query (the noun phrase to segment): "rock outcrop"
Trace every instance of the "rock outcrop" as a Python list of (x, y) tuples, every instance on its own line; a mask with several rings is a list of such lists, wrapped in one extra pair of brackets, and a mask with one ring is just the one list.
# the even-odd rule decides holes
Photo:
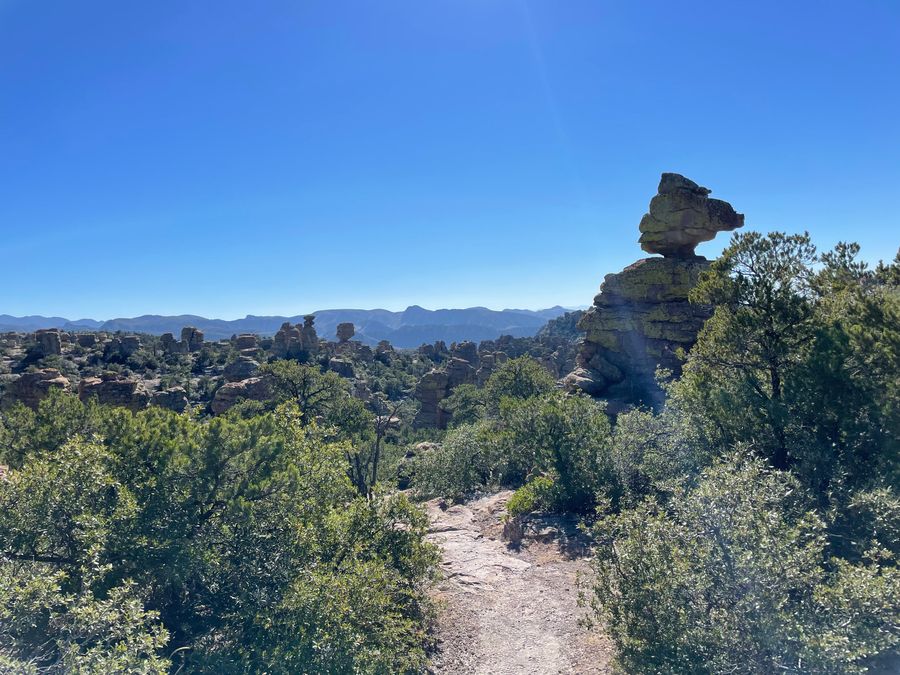
[(182, 348), (188, 352), (195, 352), (200, 350), (204, 342), (204, 335), (202, 331), (196, 328), (187, 326), (183, 328), (181, 332), (181, 342), (183, 346)]
[(345, 378), (351, 379), (355, 377), (353, 363), (347, 359), (339, 357), (333, 357), (329, 359), (328, 368), (330, 370)]
[(153, 392), (151, 400), (152, 405), (168, 409), (177, 412), (183, 412), (187, 407), (189, 403), (186, 391), (182, 386), (176, 386), (161, 391)]
[(79, 384), (78, 391), (79, 398), (84, 402), (94, 397), (100, 404), (124, 407), (134, 411), (145, 408), (149, 404), (151, 397), (141, 382), (135, 379), (122, 377), (114, 373), (106, 373), (99, 377), (91, 377), (83, 379)]
[(223, 372), (226, 381), (231, 382), (236, 382), (247, 379), (254, 376), (259, 369), (260, 365), (255, 359), (242, 355), (225, 366)]
[(285, 322), (274, 336), (273, 349), (276, 356), (280, 358), (292, 358), (304, 361), (318, 353), (319, 341), (314, 325), (315, 315), (306, 315), (302, 326), (298, 325), (292, 326), (289, 322)]
[(576, 359), (576, 369), (564, 379), (568, 388), (582, 390), (593, 396), (608, 399), (612, 411), (631, 405), (660, 405), (664, 395), (656, 380), (656, 370), (661, 367), (679, 375), (681, 368), (680, 350), (690, 350), (711, 309), (688, 302), (689, 291), (697, 284), (700, 273), (709, 266), (707, 259), (694, 255), (694, 248), (698, 243), (712, 239), (718, 231), (731, 230), (743, 225), (743, 215), (737, 214), (727, 202), (708, 198), (709, 190), (677, 174), (665, 173), (662, 178), (659, 189), (640, 225), (642, 249), (662, 253), (664, 257), (638, 260), (620, 273), (607, 275), (592, 306), (577, 324), (585, 334)]
[(222, 414), (231, 408), (241, 400), (265, 401), (272, 395), (267, 378), (255, 377), (237, 382), (228, 383), (219, 388), (210, 404), (211, 411), (217, 415)]
[[(464, 383), (475, 384), (477, 380), (477, 370), (473, 363), (460, 356), (451, 356), (441, 369), (434, 369), (422, 376), (416, 387), (415, 397), (420, 403), (420, 408), (413, 423), (416, 428), (446, 428), (452, 414), (440, 404), (449, 396), (454, 388)], [(462, 349), (453, 349), (451, 353), (465, 355), (477, 362), (478, 358), (477, 347), (468, 341)]]
[(18, 401), (35, 410), (42, 399), (46, 398), (52, 388), (68, 390), (70, 386), (69, 380), (61, 374), (59, 370), (51, 368), (25, 373), (9, 384), (4, 397), (4, 404), (8, 405)]
[(35, 332), (35, 336), (39, 357), (45, 357), (61, 354), (61, 334), (58, 329), (43, 329)]
[(254, 334), (243, 334), (235, 336), (234, 340), (234, 345), (236, 349), (240, 351), (247, 350), (255, 350), (259, 348), (259, 338)]

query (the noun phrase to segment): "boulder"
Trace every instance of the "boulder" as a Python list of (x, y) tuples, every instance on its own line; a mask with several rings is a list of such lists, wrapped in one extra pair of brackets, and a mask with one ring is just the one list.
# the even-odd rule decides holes
[(267, 378), (255, 377), (237, 382), (228, 383), (219, 388), (210, 404), (210, 408), (213, 413), (219, 415), (224, 413), (240, 401), (245, 400), (265, 401), (271, 397), (271, 391)]
[(744, 225), (744, 216), (738, 213), (725, 201), (709, 198), (710, 190), (703, 187), (679, 174), (663, 172), (658, 189), (658, 193), (650, 202), (649, 212), (643, 216), (639, 226), (641, 234), (639, 241), (643, 250), (649, 253), (658, 253), (667, 257), (690, 258), (694, 256), (694, 250), (699, 243), (712, 240), (718, 232), (734, 230)]
[(51, 389), (57, 388), (65, 391), (69, 390), (70, 383), (57, 369), (48, 368), (25, 373), (8, 384), (3, 403), (8, 404), (18, 401), (35, 410), (38, 405), (49, 393)]
[(354, 378), (354, 371), (352, 362), (346, 359), (338, 357), (332, 357), (329, 361), (328, 369), (345, 378)]
[(151, 401), (152, 405), (172, 410), (179, 413), (184, 411), (187, 407), (189, 403), (186, 391), (183, 387), (177, 386), (152, 393)]
[(81, 334), (78, 334), (76, 340), (78, 345), (84, 348), (91, 348), (97, 344), (97, 338), (96, 334), (92, 333), (85, 333)]
[(255, 350), (259, 348), (259, 338), (254, 334), (242, 334), (235, 337), (234, 342), (235, 348), (240, 351), (247, 350)]
[(237, 382), (255, 376), (261, 365), (255, 359), (245, 356), (240, 356), (226, 365), (223, 372), (225, 379), (229, 382)]
[(353, 323), (349, 322), (342, 322), (337, 325), (336, 334), (337, 338), (340, 343), (345, 343), (353, 337), (355, 333), (355, 327)]

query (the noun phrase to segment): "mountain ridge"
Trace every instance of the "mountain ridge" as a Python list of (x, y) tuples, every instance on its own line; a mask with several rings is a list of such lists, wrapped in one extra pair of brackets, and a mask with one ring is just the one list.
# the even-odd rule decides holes
[[(417, 305), (412, 305), (399, 312), (381, 309), (329, 309), (312, 312), (316, 319), (316, 328), (321, 337), (333, 340), (338, 323), (353, 322), (356, 329), (355, 339), (371, 345), (385, 339), (398, 348), (411, 348), (427, 342), (495, 339), (503, 334), (518, 337), (532, 337), (550, 320), (570, 311), (560, 305), (540, 310), (506, 309), (494, 310), (483, 307), (429, 310)], [(193, 326), (203, 331), (208, 340), (225, 339), (234, 334), (253, 333), (265, 336), (274, 334), (285, 322), (302, 323), (304, 315), (286, 316), (269, 316), (249, 315), (235, 320), (211, 319), (197, 315), (143, 315), (135, 317), (120, 317), (102, 321), (86, 318), (71, 320), (63, 317), (34, 315), (18, 317), (0, 313), (0, 331), (29, 332), (44, 328), (55, 328), (74, 331), (117, 331), (154, 334), (173, 333), (178, 335), (183, 326)]]

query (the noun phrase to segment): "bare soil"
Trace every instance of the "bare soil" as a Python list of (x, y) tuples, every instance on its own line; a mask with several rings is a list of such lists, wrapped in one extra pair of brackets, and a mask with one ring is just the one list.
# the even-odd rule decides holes
[(570, 518), (531, 518), (525, 525), (522, 541), (515, 546), (502, 538), (506, 503), (512, 493), (505, 491), (463, 504), (451, 505), (437, 499), (426, 504), (432, 524), (429, 539), (443, 548), (443, 576), (434, 593), (441, 607), (435, 630), (438, 648), (433, 657), (433, 672), (444, 674), (481, 674), (502, 675), (576, 673), (610, 673), (611, 643), (598, 629), (587, 630), (579, 620), (587, 611), (578, 606), (578, 580), (590, 574), (587, 543)]

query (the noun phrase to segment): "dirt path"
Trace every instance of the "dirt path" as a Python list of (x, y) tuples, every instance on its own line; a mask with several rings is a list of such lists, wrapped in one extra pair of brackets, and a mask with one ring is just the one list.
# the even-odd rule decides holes
[(444, 578), (435, 591), (442, 608), (436, 631), (439, 645), (433, 667), (435, 673), (448, 674), (477, 673), (503, 675), (609, 672), (610, 644), (601, 633), (584, 629), (577, 621), (584, 611), (577, 606), (576, 575), (589, 573), (584, 545), (570, 521), (545, 519), (530, 523), (520, 549), (512, 549), (502, 538), (502, 519), (510, 492), (502, 492), (461, 505), (449, 506), (436, 499), (426, 505), (432, 522), (430, 540), (442, 546)]

